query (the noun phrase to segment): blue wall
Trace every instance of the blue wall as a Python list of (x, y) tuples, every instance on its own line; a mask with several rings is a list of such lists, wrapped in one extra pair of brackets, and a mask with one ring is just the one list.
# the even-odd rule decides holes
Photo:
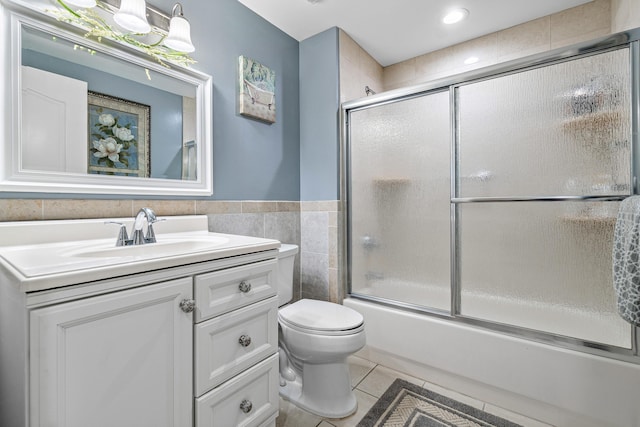
[(301, 176), (300, 191), (301, 200), (337, 200), (339, 196), (339, 53), (339, 32), (337, 28), (332, 28), (300, 42), (300, 171)]
[[(187, 0), (182, 2), (185, 16), (191, 22), (192, 40), (197, 49), (193, 56), (198, 62), (194, 67), (213, 76), (213, 137), (214, 199), (233, 200), (299, 200), (300, 191), (298, 42), (275, 27), (235, 0), (219, 0), (213, 1)], [(276, 72), (276, 122), (270, 125), (241, 116), (237, 112), (238, 58), (241, 54), (256, 60)], [(159, 0), (150, 2), (166, 11), (170, 11), (175, 2), (171, 0)]]

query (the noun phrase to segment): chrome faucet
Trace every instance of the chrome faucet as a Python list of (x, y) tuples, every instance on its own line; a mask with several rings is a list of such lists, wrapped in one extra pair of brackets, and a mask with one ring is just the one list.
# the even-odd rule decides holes
[[(158, 221), (152, 209), (144, 207), (139, 210), (139, 211), (135, 218), (132, 233), (132, 237), (133, 245), (139, 245), (147, 243), (155, 243), (156, 241), (155, 234), (153, 230), (152, 224)], [(145, 221), (147, 224), (147, 232), (146, 236), (142, 233)]]
[[(150, 243), (156, 243), (155, 233), (153, 229), (153, 223), (165, 220), (157, 218), (152, 208), (142, 207), (136, 215), (132, 229), (132, 236), (129, 240), (125, 224), (118, 222), (109, 221), (106, 223), (112, 223), (120, 225), (120, 229), (117, 240), (116, 246), (140, 245)], [(144, 234), (143, 229), (146, 222), (147, 226), (146, 234)]]

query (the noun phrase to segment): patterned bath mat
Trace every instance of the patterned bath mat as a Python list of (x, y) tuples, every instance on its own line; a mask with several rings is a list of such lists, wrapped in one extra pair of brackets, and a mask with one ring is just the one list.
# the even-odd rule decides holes
[(509, 421), (449, 398), (440, 395), (400, 379), (396, 379), (360, 422), (357, 427), (512, 427), (523, 427)]

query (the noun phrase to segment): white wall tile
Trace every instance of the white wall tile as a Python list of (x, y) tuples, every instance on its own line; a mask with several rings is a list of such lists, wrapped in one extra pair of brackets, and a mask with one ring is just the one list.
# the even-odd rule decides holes
[[(462, 43), (436, 51), (427, 53), (384, 68), (383, 79), (385, 91), (414, 85), (530, 55), (610, 34), (612, 31), (640, 27), (640, 0), (595, 0), (585, 4)], [(471, 56), (476, 56), (481, 60), (473, 65), (465, 65), (462, 61)]]
[(610, 34), (611, 30), (611, 5), (610, 0), (595, 0), (588, 3), (551, 15), (550, 20), (551, 48), (553, 49)]
[(611, 11), (612, 17), (611, 32), (615, 33), (640, 27), (640, 1), (636, 0), (611, 0)]

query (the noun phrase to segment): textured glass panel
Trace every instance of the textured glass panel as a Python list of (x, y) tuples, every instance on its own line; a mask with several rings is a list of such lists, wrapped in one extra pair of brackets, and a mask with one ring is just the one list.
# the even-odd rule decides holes
[(461, 313), (466, 316), (628, 348), (631, 344), (630, 326), (617, 315), (612, 278), (612, 248), (615, 219), (619, 202), (504, 202), (500, 203), (467, 203), (458, 205), (461, 302)]
[(353, 293), (366, 294), (419, 305), (450, 310), (450, 154), (449, 97), (447, 91), (353, 112), (350, 116), (351, 228), (351, 285)]
[(456, 94), (458, 106), (457, 119), (459, 168), (458, 173), (458, 197), (518, 196), (599, 195), (630, 194), (630, 77), (628, 48), (613, 51), (478, 82), (458, 88)]

